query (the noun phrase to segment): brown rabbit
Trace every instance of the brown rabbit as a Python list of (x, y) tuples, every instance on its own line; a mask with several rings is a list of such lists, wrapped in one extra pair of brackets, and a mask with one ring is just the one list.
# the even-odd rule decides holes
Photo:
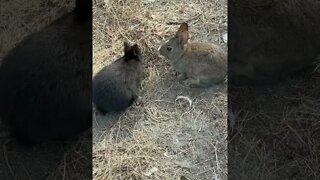
[(93, 102), (96, 107), (100, 112), (104, 114), (106, 113), (123, 111), (133, 103), (137, 98), (137, 92), (140, 86), (143, 74), (142, 58), (140, 50), (137, 44), (130, 46), (128, 43), (124, 42), (124, 56), (117, 60), (111, 64), (105, 67), (94, 77), (93, 82)]
[(160, 54), (171, 61), (171, 63), (177, 72), (180, 73), (179, 80), (184, 80), (184, 84), (188, 86), (193, 87), (203, 88), (212, 86), (223, 81), (226, 76), (227, 72), (227, 56), (225, 52), (218, 46), (213, 44), (201, 43), (196, 42), (190, 43), (188, 41), (189, 37), (188, 32), (188, 23), (182, 23), (175, 36), (168, 41), (168, 42), (161, 46), (159, 50)]
[(306, 68), (314, 63), (316, 56), (320, 54), (320, 3), (315, 0), (307, 0), (303, 1), (289, 0), (278, 1), (272, 0), (245, 0), (241, 1), (231, 0), (229, 8), (230, 16), (228, 27), (229, 31), (229, 76), (230, 82), (237, 84), (266, 84), (276, 82), (290, 75)]

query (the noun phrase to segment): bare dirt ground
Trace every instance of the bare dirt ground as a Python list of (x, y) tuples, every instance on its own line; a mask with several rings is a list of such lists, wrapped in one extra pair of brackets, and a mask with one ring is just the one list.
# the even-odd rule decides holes
[[(91, 168), (91, 159), (86, 158), (91, 156), (91, 151), (88, 151), (88, 144), (91, 150), (91, 139), (83, 138), (76, 142), (72, 141), (61, 144), (44, 144), (36, 146), (32, 148), (23, 148), (8, 135), (0, 121), (0, 179), (6, 180), (11, 179), (28, 179), (32, 180), (43, 179), (91, 179), (91, 173), (84, 174), (80, 172), (88, 172), (88, 168)], [(74, 5), (72, 0), (49, 0), (45, 1), (35, 0), (11, 0), (9, 1), (1, 1), (0, 10), (0, 59), (27, 35), (38, 30), (72, 9)], [(85, 133), (84, 137), (89, 137)]]
[[(227, 88), (226, 83), (209, 89), (191, 89), (183, 86), (176, 79), (168, 61), (160, 57), (157, 50), (160, 45), (175, 33), (181, 22), (188, 21), (190, 30), (191, 41), (209, 42), (219, 44), (227, 51), (226, 44), (221, 37), (227, 30), (227, 0), (126, 0), (122, 1), (110, 0), (98, 0), (94, 2), (93, 13), (93, 43), (94, 47), (93, 60), (93, 76), (101, 69), (123, 55), (123, 41), (127, 41), (132, 44), (137, 43), (141, 47), (144, 58), (145, 76), (141, 86), (140, 99), (131, 107), (127, 111), (120, 114), (103, 116), (99, 114), (94, 115), (93, 178), (98, 180), (111, 179), (155, 179), (173, 180), (177, 179), (186, 180), (227, 179)], [(185, 99), (175, 100), (178, 96), (188, 96), (192, 101), (192, 106)]]

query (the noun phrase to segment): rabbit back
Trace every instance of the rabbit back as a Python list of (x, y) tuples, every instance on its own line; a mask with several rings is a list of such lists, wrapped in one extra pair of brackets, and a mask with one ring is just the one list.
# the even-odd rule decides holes
[(116, 70), (112, 70), (110, 67), (106, 67), (96, 75), (93, 81), (93, 101), (98, 110), (103, 114), (111, 112), (116, 112), (123, 111), (133, 103), (133, 93), (128, 86), (128, 83), (125, 82), (125, 77), (119, 77), (123, 75)]
[(187, 73), (190, 76), (196, 77), (200, 76), (201, 77), (211, 79), (209, 78), (216, 79), (222, 79), (226, 76), (227, 70), (227, 58), (225, 53), (217, 46), (212, 44), (198, 43), (188, 43), (184, 54), (181, 59), (177, 64), (177, 69), (182, 69), (179, 71)]

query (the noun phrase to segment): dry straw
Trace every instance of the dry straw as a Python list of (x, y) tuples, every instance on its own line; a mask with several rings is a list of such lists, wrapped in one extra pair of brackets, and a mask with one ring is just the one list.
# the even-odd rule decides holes
[[(157, 49), (161, 44), (175, 33), (181, 22), (189, 22), (191, 41), (209, 42), (219, 44), (226, 50), (226, 45), (222, 40), (221, 36), (227, 29), (227, 0), (196, 0), (192, 1), (182, 0), (125, 0), (121, 1), (109, 0), (94, 2), (93, 39), (94, 49), (93, 74), (97, 73), (102, 67), (109, 64), (122, 55), (123, 40), (132, 43), (138, 43), (142, 49), (144, 59), (145, 75), (139, 101), (122, 114), (117, 116), (103, 116), (97, 115), (94, 119), (97, 124), (94, 128), (98, 129), (95, 134), (97, 139), (93, 149), (93, 159), (94, 163), (93, 172), (94, 179), (100, 180), (109, 179), (115, 180), (142, 179), (162, 179), (166, 180), (177, 179), (226, 179), (227, 171), (227, 144), (226, 140), (227, 132), (227, 108), (226, 85), (222, 84), (214, 88), (203, 90), (190, 89), (182, 86), (176, 79), (168, 61), (159, 57)], [(110, 129), (110, 121), (115, 123)]]

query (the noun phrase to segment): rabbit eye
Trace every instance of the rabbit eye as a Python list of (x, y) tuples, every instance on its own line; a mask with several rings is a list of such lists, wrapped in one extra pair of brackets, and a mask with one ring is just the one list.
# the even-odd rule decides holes
[(172, 49), (171, 45), (170, 47), (169, 45), (167, 48), (167, 51), (171, 51)]

